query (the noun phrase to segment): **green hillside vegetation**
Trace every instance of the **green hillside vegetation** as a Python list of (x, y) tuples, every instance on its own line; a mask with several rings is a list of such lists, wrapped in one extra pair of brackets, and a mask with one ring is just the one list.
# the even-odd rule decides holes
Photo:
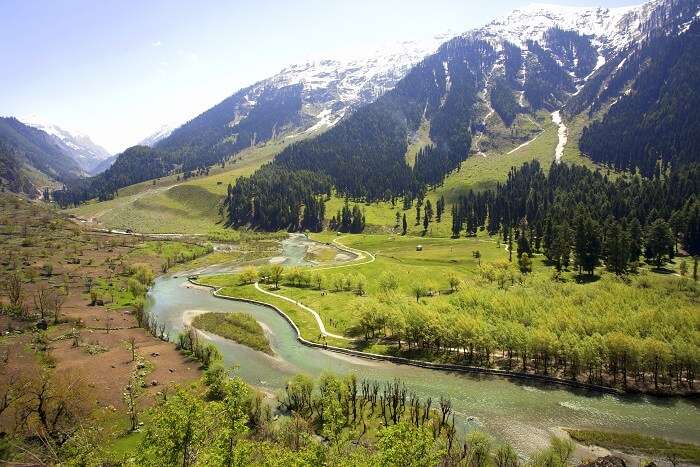
[(408, 165), (412, 167), (415, 165), (416, 158), (419, 150), (425, 146), (433, 144), (430, 138), (430, 121), (423, 117), (419, 127), (412, 139), (409, 141), (409, 145), (407, 149), (405, 158)]
[(68, 210), (73, 215), (87, 219), (95, 218), (104, 228), (131, 229), (138, 232), (151, 233), (186, 233), (207, 234), (211, 232), (226, 232), (219, 214), (219, 205), (226, 193), (227, 186), (241, 176), (249, 175), (262, 165), (270, 160), (283, 148), (290, 143), (292, 139), (284, 142), (276, 141), (257, 148), (246, 150), (239, 154), (233, 162), (226, 163), (224, 167), (218, 166), (212, 167), (208, 176), (200, 176), (183, 181), (177, 180), (181, 175), (172, 175), (155, 180), (141, 183), (120, 189), (114, 199), (102, 202), (93, 201)]
[[(600, 270), (596, 280), (581, 283), (576, 271), (566, 270), (553, 282), (554, 269), (538, 254), (532, 258), (532, 272), (523, 273), (509, 260), (506, 249), (487, 237), (467, 238), (454, 240), (376, 235), (356, 235), (342, 238), (346, 245), (375, 253), (376, 261), (351, 267), (311, 270), (293, 269), (284, 271), (278, 292), (318, 311), (329, 332), (355, 338), (349, 341), (327, 338), (329, 344), (445, 362), (460, 363), (555, 375), (587, 382), (626, 387), (646, 387), (653, 385), (664, 391), (676, 387), (675, 375), (679, 376), (682, 388), (686, 377), (691, 377), (699, 353), (696, 347), (700, 293), (692, 279), (655, 273), (645, 268), (626, 279)], [(247, 297), (273, 303), (289, 313), (307, 339), (321, 341), (317, 326), (310, 314), (288, 303), (258, 292), (250, 285), (242, 285), (238, 275), (199, 278), (202, 282), (224, 287), (221, 292), (227, 295)], [(327, 241), (331, 237), (324, 234), (314, 238)]]
[(268, 354), (272, 354), (269, 342), (261, 326), (251, 315), (243, 313), (215, 313), (211, 312), (196, 316), (192, 323), (195, 328), (210, 332), (243, 345)]

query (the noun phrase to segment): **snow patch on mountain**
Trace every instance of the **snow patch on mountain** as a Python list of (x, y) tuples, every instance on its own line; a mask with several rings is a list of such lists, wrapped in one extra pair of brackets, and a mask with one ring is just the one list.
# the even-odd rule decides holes
[(168, 137), (178, 126), (177, 124), (164, 124), (148, 136), (139, 142), (138, 145), (153, 147), (157, 143), (162, 140)]
[(507, 41), (523, 47), (528, 40), (543, 43), (545, 35), (550, 28), (556, 28), (575, 31), (582, 35), (592, 36), (595, 45), (608, 50), (621, 50), (642, 34), (641, 26), (645, 17), (642, 10), (649, 8), (649, 4), (639, 7), (626, 7), (612, 8), (563, 6), (536, 3), (513, 11), (505, 17), (493, 21), (484, 27), (472, 32), (491, 42)]
[(294, 129), (294, 132), (308, 133), (325, 129), (334, 125), (350, 112), (359, 107), (374, 100), (395, 86), (398, 81), (403, 78), (410, 69), (428, 55), (435, 52), (440, 45), (454, 35), (448, 33), (419, 41), (407, 41), (386, 45), (369, 54), (342, 60), (322, 60), (293, 65), (285, 68), (277, 74), (250, 87), (241, 102), (236, 106), (230, 126), (235, 125), (244, 119), (256, 105), (262, 94), (272, 88), (277, 89), (297, 85), (302, 85), (302, 113), (306, 118), (302, 128)]
[(81, 168), (88, 174), (93, 174), (94, 169), (103, 161), (109, 158), (112, 155), (106, 149), (92, 141), (89, 136), (83, 133), (63, 128), (43, 118), (36, 115), (31, 115), (19, 119), (25, 124), (40, 130), (55, 138), (56, 144), (63, 149), (65, 153), (78, 163)]

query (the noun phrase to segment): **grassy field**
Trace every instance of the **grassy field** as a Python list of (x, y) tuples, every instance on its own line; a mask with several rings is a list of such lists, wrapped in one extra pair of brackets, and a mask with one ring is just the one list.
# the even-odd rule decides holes
[(251, 315), (243, 313), (215, 313), (211, 312), (196, 316), (192, 323), (195, 328), (210, 332), (243, 345), (268, 354), (272, 354), (269, 342), (261, 326)]
[[(520, 326), (534, 345), (544, 338), (558, 352), (565, 352), (572, 346), (584, 354), (584, 341), (594, 334), (601, 344), (623, 334), (643, 363), (647, 345), (655, 345), (659, 341), (680, 352), (684, 345), (692, 345), (693, 333), (699, 323), (695, 311), (700, 303), (698, 288), (691, 280), (643, 269), (637, 274), (622, 279), (599, 267), (594, 278), (581, 277), (573, 270), (565, 270), (558, 277), (542, 255), (534, 255), (532, 273), (520, 274), (515, 263), (508, 263), (508, 251), (494, 239), (485, 236), (457, 239), (363, 234), (345, 236), (340, 239), (346, 246), (370, 252), (376, 257), (375, 261), (359, 260), (355, 266), (313, 268), (309, 285), (301, 285), (290, 278), (299, 273), (292, 268), (274, 291), (318, 311), (328, 332), (345, 336), (351, 340), (329, 339), (329, 344), (381, 353), (397, 353), (395, 339), (386, 326), (368, 337), (364, 320), (387, 313), (389, 321), (410, 323), (411, 316), (424, 315), (437, 332), (462, 322), (493, 345), (501, 340), (509, 326)], [(274, 304), (291, 316), (307, 340), (322, 341), (318, 326), (311, 314), (292, 303), (263, 294), (250, 285), (243, 285), (236, 274), (201, 278), (201, 282), (221, 287), (221, 292), (229, 296), (249, 298)], [(451, 362), (462, 361), (458, 354), (441, 352), (435, 353), (413, 351), (412, 357)], [(393, 273), (395, 283), (388, 292), (383, 281), (388, 271)], [(325, 233), (312, 237), (323, 242), (331, 241), (335, 235)], [(505, 359), (491, 362), (498, 367), (505, 367)], [(316, 285), (316, 275), (320, 276), (321, 288)], [(498, 278), (501, 271), (506, 274), (503, 282)], [(417, 299), (415, 294), (418, 286), (422, 289)], [(648, 378), (641, 386), (651, 384)]]
[(614, 449), (627, 453), (653, 457), (669, 461), (673, 460), (674, 465), (680, 461), (686, 461), (700, 466), (700, 446), (686, 443), (681, 443), (634, 433), (610, 432), (587, 430), (577, 430), (569, 429), (568, 432), (573, 439), (582, 444), (599, 446), (608, 449)]
[(409, 145), (405, 156), (406, 162), (409, 166), (413, 167), (419, 150), (428, 145), (432, 144), (430, 136), (430, 123), (427, 119), (423, 118), (418, 130), (409, 143)]
[[(230, 235), (231, 230), (225, 227), (219, 209), (229, 183), (233, 183), (237, 177), (249, 175), (269, 160), (295, 139), (286, 139), (244, 151), (224, 167), (212, 167), (209, 175), (178, 182), (174, 175), (120, 189), (118, 198), (104, 202), (91, 202), (67, 211), (84, 219), (97, 221), (101, 227), (127, 229), (148, 233), (193, 233), (224, 237)], [(445, 197), (447, 206), (441, 222), (433, 222), (427, 232), (423, 231), (422, 223), (416, 223), (415, 207), (403, 212), (401, 199), (394, 205), (388, 202), (362, 204), (369, 232), (390, 234), (400, 232), (401, 220), (396, 223), (396, 212), (401, 217), (406, 213), (409, 235), (432, 237), (449, 237), (451, 233), (450, 205), (462, 194), (469, 190), (480, 190), (492, 188), (499, 182), (505, 181), (510, 168), (535, 159), (539, 160), (546, 170), (554, 159), (554, 150), (557, 144), (557, 129), (548, 113), (541, 112), (534, 116), (519, 115), (512, 128), (505, 128), (496, 114), (490, 116), (488, 132), (480, 136), (475, 144), (484, 150), (484, 154), (473, 154), (462, 163), (459, 169), (448, 176), (442, 185), (429, 191), (427, 197), (434, 206), (441, 196)], [(592, 162), (578, 152), (578, 139), (586, 121), (580, 118), (569, 123), (569, 136), (563, 158), (565, 162), (593, 166)], [(407, 161), (412, 164), (419, 148), (429, 143), (429, 124), (424, 121), (407, 151)], [(333, 195), (326, 206), (326, 216), (329, 220), (345, 203), (344, 199)], [(526, 140), (531, 143), (520, 147)]]
[(227, 162), (225, 167), (215, 166), (211, 168), (208, 176), (201, 176), (182, 181), (177, 181), (177, 174), (123, 188), (115, 199), (103, 202), (93, 201), (67, 211), (71, 214), (89, 220), (93, 219), (106, 228), (131, 229), (138, 232), (151, 233), (193, 233), (202, 234), (226, 232), (219, 211), (220, 204), (226, 193), (228, 184), (234, 182), (236, 178), (250, 175), (262, 165), (267, 162), (295, 139), (288, 139), (245, 150), (237, 155), (233, 161)]

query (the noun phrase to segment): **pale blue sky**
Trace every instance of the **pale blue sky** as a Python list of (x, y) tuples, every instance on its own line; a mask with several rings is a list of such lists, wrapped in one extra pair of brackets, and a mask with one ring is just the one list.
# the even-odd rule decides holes
[[(341, 53), (375, 49), (384, 43), (427, 38), (447, 31), (464, 32), (530, 2), (514, 0), (484, 2), (467, 0), (326, 0), (255, 1), (77, 0), (0, 0), (0, 115), (24, 116), (33, 114), (67, 128), (84, 132), (111, 151), (118, 152), (136, 143), (164, 123), (185, 121), (243, 87), (273, 74), (288, 65), (312, 58), (332, 58)], [(557, 4), (617, 6), (641, 3), (627, 0), (557, 0)]]

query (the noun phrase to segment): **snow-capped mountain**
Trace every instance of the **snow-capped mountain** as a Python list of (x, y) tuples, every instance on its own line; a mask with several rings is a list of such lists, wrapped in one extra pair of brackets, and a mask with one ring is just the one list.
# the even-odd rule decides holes
[(104, 160), (110, 158), (110, 153), (104, 148), (93, 142), (90, 137), (84, 134), (64, 129), (35, 115), (31, 115), (20, 119), (25, 124), (43, 131), (57, 140), (57, 144), (74, 160), (76, 161), (86, 174), (91, 175), (98, 173), (95, 170)]
[(403, 42), (385, 47), (365, 56), (344, 60), (321, 60), (290, 66), (271, 77), (241, 90), (177, 129), (168, 136), (155, 146), (171, 151), (187, 150), (186, 166), (207, 165), (228, 157), (246, 148), (269, 140), (314, 133), (331, 127), (353, 110), (372, 101), (393, 87), (419, 61), (436, 50), (451, 35), (445, 34), (427, 40)]
[(553, 28), (576, 32), (581, 35), (592, 37), (597, 44), (603, 48), (619, 50), (625, 47), (641, 34), (642, 15), (644, 7), (603, 8), (599, 7), (577, 7), (542, 4), (532, 4), (527, 7), (515, 10), (505, 17), (493, 21), (484, 27), (473, 31), (474, 34), (486, 40), (490, 39), (495, 42), (506, 41), (522, 47), (529, 41), (544, 42), (546, 33)]
[(269, 87), (280, 88), (297, 85), (301, 85), (302, 113), (308, 117), (304, 131), (310, 132), (327, 128), (335, 124), (350, 111), (375, 99), (394, 87), (399, 80), (404, 77), (408, 70), (426, 56), (436, 51), (439, 45), (450, 38), (451, 34), (442, 34), (423, 41), (407, 41), (385, 46), (368, 55), (348, 60), (323, 60), (290, 66), (268, 79), (260, 82), (250, 88), (244, 97), (252, 106)]
[(147, 146), (152, 147), (162, 140), (166, 138), (176, 129), (178, 125), (172, 124), (164, 124), (148, 136), (139, 142), (138, 145)]

